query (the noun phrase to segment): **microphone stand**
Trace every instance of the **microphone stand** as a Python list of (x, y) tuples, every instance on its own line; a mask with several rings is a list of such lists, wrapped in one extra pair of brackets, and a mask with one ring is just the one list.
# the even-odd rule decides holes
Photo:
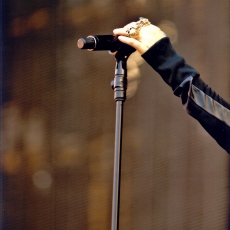
[(115, 74), (114, 80), (112, 82), (112, 87), (114, 91), (114, 99), (116, 103), (116, 113), (115, 136), (114, 160), (113, 186), (112, 209), (112, 213), (111, 230), (119, 230), (119, 220), (120, 198), (120, 191), (121, 171), (121, 167), (122, 145), (122, 136), (123, 114), (123, 105), (126, 99), (127, 81), (127, 63), (128, 57), (136, 50), (128, 45), (122, 44), (120, 48), (117, 52), (115, 56), (116, 59)]

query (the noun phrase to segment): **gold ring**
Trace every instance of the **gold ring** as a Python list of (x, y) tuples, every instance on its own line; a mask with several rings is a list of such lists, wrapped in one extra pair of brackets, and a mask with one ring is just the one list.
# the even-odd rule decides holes
[(136, 22), (136, 25), (131, 27), (126, 30), (126, 33), (127, 31), (129, 37), (132, 38), (133, 38), (137, 39), (139, 36), (140, 29), (145, 26), (147, 26), (151, 24), (147, 18), (140, 17), (139, 19), (140, 20)]

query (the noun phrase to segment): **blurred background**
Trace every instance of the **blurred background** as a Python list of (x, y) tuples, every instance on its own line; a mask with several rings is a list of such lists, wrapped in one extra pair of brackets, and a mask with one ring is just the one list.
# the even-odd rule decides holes
[[(230, 101), (230, 21), (229, 0), (212, 0), (208, 1), (192, 0), (25, 0), (19, 1), (9, 0), (2, 3), (3, 60), (2, 65), (2, 97), (1, 128), (2, 132), (1, 157), (1, 204), (1, 226), (3, 230), (109, 230), (111, 223), (111, 217), (115, 116), (115, 104), (110, 83), (114, 76), (115, 59), (105, 51), (88, 52), (77, 48), (77, 39), (93, 34), (112, 34), (113, 29), (138, 20), (140, 16), (146, 17), (154, 24), (159, 26), (170, 38), (177, 52), (186, 58), (187, 62), (196, 68), (201, 74), (202, 78), (228, 101)], [(141, 57), (134, 52), (128, 60), (128, 76), (129, 84), (124, 113), (120, 229), (142, 230), (165, 229), (175, 230), (188, 229), (220, 230), (228, 228), (229, 198), (229, 157), (201, 127), (196, 121), (184, 112), (179, 98), (175, 97), (172, 91)]]

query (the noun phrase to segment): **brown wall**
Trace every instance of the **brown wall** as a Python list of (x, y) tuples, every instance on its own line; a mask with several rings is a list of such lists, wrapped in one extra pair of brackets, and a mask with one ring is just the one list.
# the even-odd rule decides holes
[[(115, 108), (110, 82), (113, 78), (115, 59), (106, 52), (91, 52), (79, 50), (76, 45), (78, 38), (93, 34), (111, 34), (113, 29), (121, 26), (142, 16), (147, 17), (153, 23), (162, 27), (172, 40), (175, 48), (186, 60), (200, 72), (202, 79), (230, 102), (229, 57), (229, 0), (201, 1), (197, 0), (159, 1), (137, 0), (117, 1), (36, 1), (30, 5), (26, 1), (16, 4), (10, 0), (8, 4), (8, 15), (9, 21), (6, 25), (4, 63), (4, 92), (7, 97), (4, 101), (2, 112), (2, 160), (3, 210), (2, 214), (4, 230), (63, 230), (105, 230), (110, 229), (111, 217)], [(120, 230), (187, 229), (223, 230), (227, 228), (228, 202), (228, 156), (200, 126), (196, 121), (185, 113), (181, 105), (180, 99), (174, 96), (171, 90), (149, 66), (133, 54), (128, 61), (129, 97), (125, 103), (123, 144)]]

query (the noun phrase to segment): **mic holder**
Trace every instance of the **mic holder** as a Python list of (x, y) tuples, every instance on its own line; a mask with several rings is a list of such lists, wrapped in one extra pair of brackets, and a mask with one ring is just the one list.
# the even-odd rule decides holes
[(114, 98), (115, 102), (118, 101), (125, 101), (126, 99), (127, 79), (127, 63), (128, 57), (136, 50), (130, 46), (123, 44), (118, 50), (115, 56), (116, 60), (115, 71), (115, 77), (113, 81), (111, 82), (112, 88), (114, 91)]

